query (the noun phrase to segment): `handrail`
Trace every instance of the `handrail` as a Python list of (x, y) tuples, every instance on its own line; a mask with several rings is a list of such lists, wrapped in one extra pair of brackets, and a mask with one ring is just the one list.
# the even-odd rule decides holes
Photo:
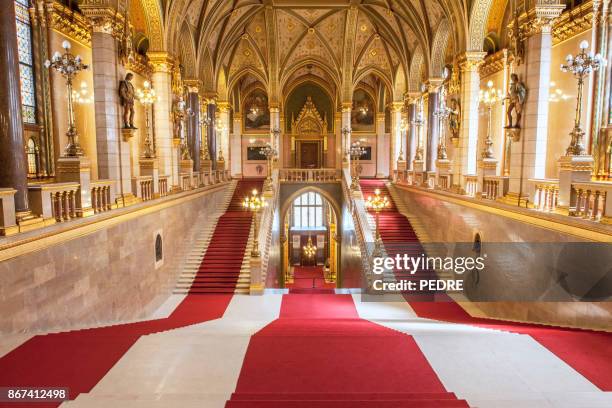
[(285, 182), (335, 182), (340, 180), (341, 176), (341, 170), (330, 168), (323, 168), (319, 169), (280, 169), (279, 174), (280, 181)]

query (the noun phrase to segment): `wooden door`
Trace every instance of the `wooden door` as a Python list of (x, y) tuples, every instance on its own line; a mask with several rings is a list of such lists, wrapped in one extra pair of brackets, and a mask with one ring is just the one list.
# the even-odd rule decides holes
[(304, 142), (304, 141), (300, 143), (300, 167), (305, 169), (316, 168), (320, 168), (319, 157), (319, 142)]

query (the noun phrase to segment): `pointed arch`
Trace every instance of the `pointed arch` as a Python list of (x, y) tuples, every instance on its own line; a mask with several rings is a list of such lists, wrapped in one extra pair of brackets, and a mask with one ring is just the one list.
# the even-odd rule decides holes
[(420, 86), (424, 74), (426, 74), (423, 69), (427, 66), (424, 63), (424, 55), (423, 50), (420, 46), (415, 52), (412, 58), (409, 77), (408, 90), (412, 92), (416, 92), (420, 91)]
[(450, 25), (447, 19), (443, 19), (437, 30), (433, 41), (431, 53), (431, 62), (430, 71), (432, 77), (442, 77), (445, 64), (445, 57), (450, 37)]

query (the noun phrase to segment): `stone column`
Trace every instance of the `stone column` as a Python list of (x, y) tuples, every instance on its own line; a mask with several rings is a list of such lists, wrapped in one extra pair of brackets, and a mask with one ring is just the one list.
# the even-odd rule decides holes
[(216, 127), (217, 109), (216, 102), (211, 97), (208, 104), (208, 116), (211, 120), (211, 122), (207, 129), (208, 131), (208, 145), (209, 151), (213, 166), (213, 168), (216, 168), (217, 158), (217, 134)]
[(231, 174), (233, 177), (240, 178), (242, 177), (242, 120), (241, 115), (235, 114), (233, 118), (233, 132), (230, 139), (230, 158)]
[(390, 107), (391, 113), (390, 145), (390, 162), (388, 167), (389, 171), (388, 170), (389, 175), (393, 175), (395, 170), (397, 170), (399, 157), (402, 136), (401, 125), (403, 102), (393, 102)]
[(165, 52), (155, 53), (150, 52), (148, 55), (154, 71), (152, 77), (152, 82), (157, 96), (157, 100), (153, 106), (153, 126), (154, 144), (156, 148), (156, 154), (159, 161), (159, 173), (163, 176), (171, 176), (177, 171), (173, 171), (173, 165), (176, 160), (173, 155), (171, 113), (172, 106), (171, 87), (171, 71), (173, 64), (173, 60), (171, 56)]
[(274, 106), (270, 106), (270, 142), (271, 146), (277, 150), (278, 155), (274, 162), (272, 167), (274, 168), (275, 164), (278, 166), (279, 164), (280, 157), (282, 157), (282, 147), (280, 141), (280, 132), (276, 137), (273, 131), (276, 129), (281, 130), (280, 119), (280, 109), (277, 104)]
[(336, 141), (335, 144), (336, 157), (335, 164), (335, 168), (339, 169), (342, 168), (343, 158), (343, 150), (344, 148), (342, 132), (342, 112), (335, 112), (334, 119), (334, 125)]
[(0, 53), (0, 69), (3, 73), (0, 80), (0, 162), (0, 187), (16, 189), (14, 197), (15, 203), (14, 209), (19, 214), (23, 215), (29, 213), (27, 177), (27, 163), (24, 146), (23, 122), (21, 108), (20, 84), (15, 13), (15, 5), (11, 2), (0, 8)]
[(480, 82), (479, 67), (483, 63), (486, 53), (482, 52), (467, 52), (460, 57), (460, 68), (462, 73), (461, 96), (461, 102), (462, 114), (460, 135), (453, 163), (454, 173), (453, 182), (453, 189), (458, 192), (462, 192), (464, 185), (464, 175), (475, 175), (477, 170), (478, 123), (479, 109), (479, 100)]
[(509, 193), (506, 199), (509, 203), (517, 204), (528, 196), (528, 180), (534, 178), (545, 178), (549, 112), (549, 96), (551, 69), (552, 33), (552, 25), (554, 20), (562, 11), (565, 5), (545, 5), (541, 7), (538, 3), (533, 14), (535, 18), (529, 25), (531, 29), (530, 35), (526, 41), (526, 50), (525, 61), (516, 72), (527, 88), (527, 97), (523, 111), (523, 120), (520, 141), (513, 143), (511, 147)]
[(197, 86), (193, 86), (189, 85), (189, 92), (188, 94), (187, 105), (191, 113), (187, 119), (187, 141), (193, 163), (194, 169), (195, 172), (199, 172), (201, 167), (200, 164), (200, 142), (201, 138), (200, 115), (200, 100)]
[(434, 114), (439, 107), (439, 89), (444, 79), (433, 78), (428, 81), (428, 102), (427, 123), (428, 123), (427, 132), (426, 171), (431, 172), (436, 171), (436, 167), (437, 153), (439, 141), (439, 121)]
[(389, 176), (389, 160), (390, 158), (388, 144), (385, 132), (385, 113), (376, 113), (376, 153), (376, 178), (384, 178)]
[(115, 35), (113, 10), (87, 6), (82, 8), (83, 13), (88, 17), (92, 25), (92, 67), (94, 75), (94, 91), (96, 126), (96, 141), (98, 169), (98, 174), (101, 179), (116, 180), (117, 198), (125, 203), (133, 200), (131, 180), (131, 153), (129, 138), (134, 135), (133, 131), (122, 134), (120, 115), (121, 117), (118, 89), (120, 80), (124, 79), (126, 71), (120, 64), (118, 57), (118, 45)]
[(409, 95), (407, 111), (407, 123), (408, 127), (406, 145), (406, 151), (405, 156), (409, 169), (412, 170), (413, 168), (413, 162), (416, 151), (417, 145), (417, 139), (416, 128), (412, 123), (416, 120), (417, 110), (418, 93), (413, 93)]
[(219, 150), (217, 156), (217, 163), (219, 171), (227, 168), (227, 161), (230, 156), (229, 147), (230, 118), (230, 106), (228, 102), (219, 102), (217, 105), (218, 111), (217, 115), (219, 119), (220, 130), (219, 128), (217, 137)]
[[(347, 129), (351, 129), (351, 122), (352, 102), (344, 102), (342, 105), (342, 121), (341, 132)], [(343, 163), (344, 167), (350, 168), (350, 156), (351, 136), (343, 134), (342, 133), (343, 140)]]

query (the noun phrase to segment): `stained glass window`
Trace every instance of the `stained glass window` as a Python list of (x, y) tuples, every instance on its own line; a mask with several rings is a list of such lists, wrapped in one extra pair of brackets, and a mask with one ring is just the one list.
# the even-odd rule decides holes
[(303, 194), (294, 201), (293, 206), (293, 228), (299, 229), (320, 228), (324, 227), (323, 210), (323, 204), (322, 197), (317, 193), (313, 192), (309, 192)]
[(30, 20), (28, 9), (29, 5), (29, 0), (15, 0), (18, 52), (20, 67), (20, 77), (23, 120), (26, 123), (36, 123), (36, 106), (35, 87), (32, 51), (32, 38)]

